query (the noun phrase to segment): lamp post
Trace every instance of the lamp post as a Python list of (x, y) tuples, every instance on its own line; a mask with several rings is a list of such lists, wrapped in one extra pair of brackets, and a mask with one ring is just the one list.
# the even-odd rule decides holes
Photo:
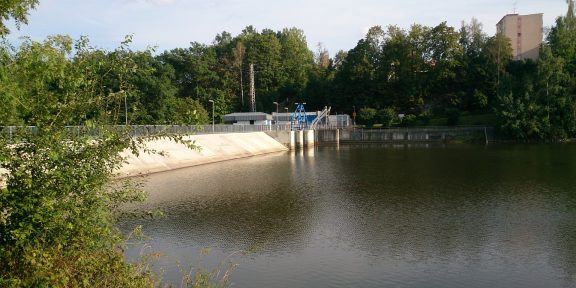
[(357, 116), (355, 106), (353, 106), (353, 125), (355, 129), (356, 122), (355, 120), (356, 118), (356, 114)]
[(278, 102), (274, 102), (272, 103), (276, 105), (276, 115), (275, 124), (278, 125), (278, 107), (279, 103)]
[(215, 106), (214, 100), (213, 100), (209, 99), (211, 100), (207, 100), (212, 103), (212, 131), (214, 134), (215, 129), (214, 128), (214, 104)]
[(128, 115), (127, 100), (127, 96), (125, 91), (122, 91), (124, 95), (125, 113), (125, 126), (128, 126)]

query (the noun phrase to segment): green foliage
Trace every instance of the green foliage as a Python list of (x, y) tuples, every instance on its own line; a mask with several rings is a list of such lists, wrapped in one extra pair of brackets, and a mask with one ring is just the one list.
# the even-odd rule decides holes
[(576, 57), (576, 20), (573, 14), (573, 2), (569, 0), (569, 10), (566, 16), (557, 18), (556, 24), (548, 35), (548, 43), (542, 46), (538, 63), (527, 62), (511, 62), (506, 65), (502, 75), (499, 90), (505, 94), (499, 98), (499, 103), (495, 110), (499, 117), (502, 130), (516, 138), (525, 139), (563, 139), (576, 137)]
[[(118, 153), (130, 145), (126, 137), (116, 132), (106, 132), (100, 127), (101, 137), (78, 136), (66, 132), (62, 126), (38, 123), (39, 128), (34, 135), (24, 132), (18, 135), (24, 141), (12, 147), (5, 137), (0, 140), (1, 166), (9, 172), (6, 178), (7, 187), (1, 190), (0, 200), (3, 217), (0, 226), (0, 256), (3, 260), (0, 264), (0, 286), (7, 287), (94, 287), (130, 287), (153, 286), (153, 281), (147, 271), (125, 263), (121, 251), (122, 237), (115, 227), (115, 208), (120, 204), (140, 199), (144, 196), (131, 189), (108, 189), (113, 170), (123, 162)], [(86, 136), (90, 131), (79, 131)]]
[(501, 119), (501, 129), (509, 135), (519, 139), (528, 139), (543, 138), (546, 134), (549, 128), (549, 124), (546, 118), (542, 115), (543, 111), (533, 97), (532, 97), (527, 93), (520, 97), (516, 97), (512, 94), (510, 94), (500, 97), (500, 107), (496, 110), (498, 115)]
[(407, 127), (417, 126), (418, 124), (418, 118), (417, 116), (412, 114), (409, 114), (402, 117), (400, 124), (400, 126)]
[(28, 12), (29, 9), (34, 9), (38, 4), (39, 0), (2, 0), (0, 7), (0, 37), (4, 37), (10, 32), (3, 21), (13, 19), (16, 23), (18, 29), (21, 23), (27, 24)]
[(169, 121), (171, 124), (184, 125), (203, 125), (209, 123), (210, 121), (208, 113), (200, 103), (198, 100), (194, 100), (190, 98), (175, 98), (169, 107), (171, 114)]
[(382, 109), (378, 110), (378, 112), (376, 116), (377, 122), (382, 124), (384, 127), (388, 127), (392, 126), (392, 125), (396, 119), (397, 118), (395, 110), (391, 108), (384, 108), (386, 109)]
[(361, 107), (358, 114), (360, 122), (360, 123), (370, 127), (371, 126), (375, 123), (376, 117), (378, 111), (376, 109), (368, 107)]
[[(124, 163), (120, 152), (126, 150), (135, 152), (144, 147), (145, 138), (131, 138), (124, 129), (113, 126), (124, 113), (120, 107), (124, 99), (138, 94), (129, 81), (134, 74), (145, 73), (137, 64), (136, 56), (128, 51), (129, 36), (116, 51), (109, 53), (91, 48), (84, 37), (75, 42), (68, 37), (54, 36), (43, 42), (26, 41), (7, 58), (11, 65), (7, 66), (0, 83), (2, 95), (10, 99), (16, 99), (14, 122), (36, 127), (13, 129), (11, 134), (0, 130), (0, 168), (8, 170), (0, 178), (5, 187), (0, 188), (0, 287), (152, 287), (156, 281), (145, 267), (125, 263), (122, 252), (123, 237), (115, 227), (117, 206), (130, 202), (142, 200), (144, 196), (136, 187), (127, 183), (110, 187), (116, 169)], [(74, 124), (83, 125), (73, 129), (65, 127)]]

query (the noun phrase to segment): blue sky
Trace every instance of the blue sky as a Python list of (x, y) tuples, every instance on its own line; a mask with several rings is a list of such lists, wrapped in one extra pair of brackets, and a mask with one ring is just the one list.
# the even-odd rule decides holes
[(277, 30), (287, 27), (297, 27), (305, 32), (310, 49), (316, 50), (317, 43), (321, 43), (333, 55), (339, 50), (348, 50), (354, 47), (359, 39), (363, 38), (368, 28), (377, 25), (384, 27), (393, 24), (406, 28), (415, 23), (431, 26), (447, 21), (450, 26), (459, 27), (462, 20), (469, 21), (473, 16), (483, 23), (485, 32), (491, 35), (495, 33), (495, 24), (506, 14), (516, 12), (521, 14), (544, 13), (544, 26), (551, 26), (557, 16), (565, 14), (567, 7), (566, 0), (446, 0), (442, 1), (412, 0), (297, 0), (283, 1), (241, 0), (40, 0), (39, 6), (30, 13), (29, 25), (22, 26), (20, 32), (13, 28), (9, 40), (15, 44), (20, 36), (29, 36), (35, 40), (43, 40), (47, 35), (64, 34), (77, 38), (82, 35), (88, 35), (93, 46), (113, 50), (129, 34), (134, 34), (132, 49), (138, 50), (150, 46), (156, 46), (159, 52), (179, 47), (188, 47), (190, 42), (211, 43), (217, 34), (226, 31), (236, 35), (248, 25), (252, 25), (259, 31), (265, 28)]

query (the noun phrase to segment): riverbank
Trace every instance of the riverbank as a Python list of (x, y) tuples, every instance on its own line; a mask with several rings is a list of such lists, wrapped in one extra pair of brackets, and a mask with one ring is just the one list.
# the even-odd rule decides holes
[(129, 177), (144, 174), (155, 173), (200, 165), (266, 154), (285, 151), (289, 149), (263, 132), (254, 132), (252, 133), (239, 133), (196, 135), (184, 137), (184, 140), (192, 140), (200, 148), (196, 150), (190, 149), (181, 143), (177, 143), (169, 139), (151, 141), (146, 143), (147, 149), (163, 152), (166, 155), (152, 154), (140, 151), (138, 156), (132, 154), (128, 152), (122, 152), (127, 162), (117, 172), (119, 177)]

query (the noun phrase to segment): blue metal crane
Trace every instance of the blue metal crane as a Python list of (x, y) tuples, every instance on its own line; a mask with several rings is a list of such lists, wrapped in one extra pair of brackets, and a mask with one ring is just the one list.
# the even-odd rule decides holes
[(290, 118), (291, 126), (291, 130), (303, 130), (308, 128), (308, 122), (304, 106), (307, 103), (295, 103), (296, 105), (296, 109)]

